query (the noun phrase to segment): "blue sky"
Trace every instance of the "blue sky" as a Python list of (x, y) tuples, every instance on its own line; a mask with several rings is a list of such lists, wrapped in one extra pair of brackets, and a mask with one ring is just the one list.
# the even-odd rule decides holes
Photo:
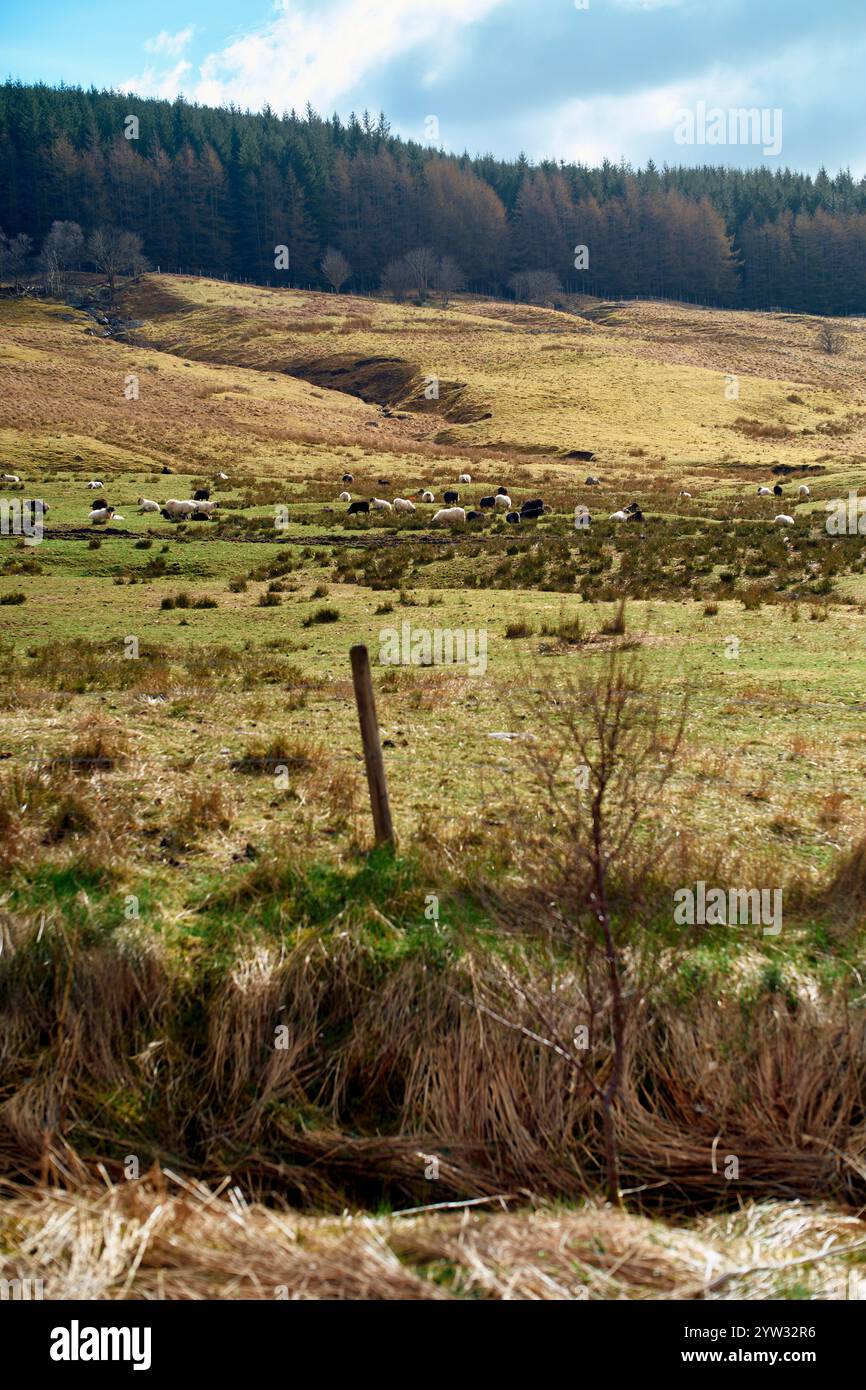
[[(810, 171), (850, 167), (857, 178), (866, 174), (866, 119), (862, 94), (866, 57), (866, 0), (278, 0), (250, 0), (243, 6), (224, 0), (151, 0), (141, 5), (115, 0), (6, 1), (0, 27), (3, 75), (160, 95), (258, 109), (267, 101), (278, 111), (310, 102), (322, 113), (385, 109), (396, 132), (452, 150), (595, 162), (604, 157), (646, 162), (788, 165)], [(755, 107), (766, 112), (764, 137), (735, 141), (729, 128), (723, 143), (694, 143), (716, 112)], [(696, 115), (692, 128), (683, 125), (684, 113)]]

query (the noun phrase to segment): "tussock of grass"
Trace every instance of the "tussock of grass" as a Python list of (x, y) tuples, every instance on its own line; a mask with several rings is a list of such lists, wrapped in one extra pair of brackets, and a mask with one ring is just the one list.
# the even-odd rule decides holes
[(676, 1232), (657, 1221), (593, 1207), (500, 1211), (495, 1207), (402, 1216), (319, 1218), (275, 1211), (262, 1203), (230, 1201), (223, 1192), (168, 1170), (149, 1182), (86, 1187), (72, 1193), (50, 1188), (37, 1193), (17, 1190), (0, 1211), (0, 1277), (44, 1277), (47, 1298), (65, 1300), (126, 1298), (141, 1299), (459, 1300), (690, 1299), (705, 1297), (784, 1298), (797, 1284), (802, 1296), (826, 1299), (856, 1298), (857, 1221), (828, 1211), (805, 1212), (795, 1203), (746, 1204), (738, 1216), (724, 1222), (703, 1222), (692, 1232)]

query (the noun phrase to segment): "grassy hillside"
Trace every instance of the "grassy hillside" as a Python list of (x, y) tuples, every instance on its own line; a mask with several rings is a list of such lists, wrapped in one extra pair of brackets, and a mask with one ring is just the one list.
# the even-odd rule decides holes
[[(687, 695), (685, 736), (664, 802), (645, 808), (642, 842), (672, 840), (631, 906), (628, 865), (615, 884), (631, 970), (647, 973), (648, 1005), (629, 1043), (632, 1079), (619, 1112), (624, 1182), (680, 1218), (743, 1199), (862, 1200), (863, 1068), (839, 1064), (862, 1046), (865, 564), (861, 537), (828, 537), (824, 503), (863, 483), (862, 323), (851, 321), (842, 358), (817, 352), (814, 319), (582, 301), (573, 315), (466, 298), (440, 309), (152, 275), (123, 293), (129, 339), (108, 338), (93, 317), (57, 304), (0, 299), (0, 435), (6, 498), (41, 497), (51, 506), (41, 544), (0, 538), (0, 867), (3, 901), (0, 989), (7, 1014), (0, 1165), (19, 1181), (48, 1165), (83, 1178), (100, 1163), (120, 1183), (125, 1155), (215, 1182), (229, 1170), (251, 1195), (335, 1211), (524, 1192), (573, 1203), (598, 1191), (602, 1157), (594, 1098), (525, 1035), (495, 1025), (490, 1010), (531, 1029), (513, 979), (543, 981), (568, 1003), (581, 995), (568, 953), (548, 953), (516, 907), (526, 887), (525, 845), (557, 828), (532, 763), (566, 734), (548, 698), (572, 679), (602, 673), (612, 653), (634, 653), (669, 722)], [(399, 846), (397, 859), (374, 853), (347, 658), (355, 641), (369, 644)], [(778, 938), (748, 927), (673, 931), (671, 891), (694, 881), (781, 885), (786, 921)], [(486, 633), (486, 668), (381, 664), (383, 632), (401, 627)], [(496, 517), (446, 535), (430, 523), (443, 492), (467, 471), (466, 504), (506, 484), (515, 502), (543, 495), (551, 512), (519, 529)], [(136, 511), (136, 498), (184, 498), (204, 484), (219, 504), (212, 522), (178, 524)], [(353, 497), (437, 495), (410, 517), (348, 517), (338, 498), (347, 471)], [(101, 528), (88, 523), (92, 477), (123, 517)], [(728, 1183), (713, 1163), (717, 1139), (742, 1161), (738, 1184)], [(647, 520), (623, 526), (606, 518), (634, 498)], [(757, 485), (780, 478), (784, 498), (757, 498)], [(576, 503), (593, 510), (589, 532), (574, 528)], [(291, 1027), (288, 1051), (273, 1051), (281, 1019)], [(724, 397), (728, 373), (739, 375), (739, 401)], [(442, 1160), (438, 1179), (424, 1176), (430, 1153)]]

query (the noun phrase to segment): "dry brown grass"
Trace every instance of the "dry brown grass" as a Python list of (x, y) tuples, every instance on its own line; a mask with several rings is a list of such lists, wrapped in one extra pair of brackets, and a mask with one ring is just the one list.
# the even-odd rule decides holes
[(47, 1300), (349, 1299), (354, 1300), (573, 1300), (774, 1298), (796, 1285), (799, 1296), (826, 1299), (858, 1297), (850, 1260), (862, 1251), (864, 1227), (857, 1219), (795, 1203), (746, 1207), (727, 1222), (704, 1223), (689, 1232), (591, 1205), (579, 1210), (461, 1210), (375, 1218), (356, 1214), (337, 1219), (302, 1216), (249, 1203), (228, 1177), (214, 1189), (156, 1169), (146, 1181), (77, 1190), (16, 1191), (0, 1205), (0, 1278), (42, 1278)]

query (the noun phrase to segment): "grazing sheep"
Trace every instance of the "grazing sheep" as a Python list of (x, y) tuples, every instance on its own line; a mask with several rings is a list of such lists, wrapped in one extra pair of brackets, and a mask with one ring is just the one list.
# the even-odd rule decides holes
[(213, 501), (200, 501), (196, 503), (194, 511), (191, 515), (195, 518), (196, 515), (202, 515), (210, 516), (214, 509), (219, 506), (219, 502), (215, 500)]
[(776, 483), (773, 488), (773, 495), (780, 497), (783, 495), (783, 490), (780, 484)]
[(521, 516), (519, 512), (513, 511), (509, 511), (506, 516), (506, 520), (508, 523), (519, 524), (521, 523)]
[(619, 522), (628, 520), (628, 513), (623, 510), (619, 510), (610, 515), (609, 520)]
[(193, 514), (196, 509), (196, 503), (191, 500), (168, 499), (164, 504), (163, 513), (171, 519), (187, 517)]
[(801, 484), (798, 489), (798, 496), (801, 498), (809, 498), (811, 495), (810, 488), (805, 484)]
[(139, 513), (159, 513), (161, 509), (158, 502), (140, 496), (137, 501)]
[(792, 516), (785, 514), (780, 514), (774, 517), (774, 524), (781, 525), (794, 525), (795, 523), (794, 519)]
[(379, 499), (374, 497), (370, 504), (373, 509), (380, 511), (386, 511), (390, 512), (392, 509), (392, 504), (388, 501), (384, 499)]
[(216, 475), (216, 481), (228, 481), (229, 479), (228, 475), (221, 471)]
[(436, 500), (433, 492), (428, 490), (423, 490), (421, 494), (421, 500), (426, 503), (432, 503)]
[(378, 478), (378, 484), (384, 487), (390, 487), (390, 479), (384, 478)]
[(507, 496), (508, 494), (507, 488), (501, 485), (497, 490), (497, 495)]
[(342, 502), (351, 502), (351, 495), (349, 492), (343, 491), (339, 496), (338, 500)]
[(600, 480), (596, 477), (590, 474), (585, 480), (585, 485), (600, 485)]
[(207, 501), (211, 495), (208, 489), (203, 488), (195, 491), (193, 495), (193, 500), (198, 501)]
[(98, 490), (103, 488), (103, 483), (99, 480), (91, 480), (86, 485), (88, 489), (93, 490)]
[(626, 505), (624, 510), (628, 513), (634, 513), (640, 511), (640, 507), (638, 503), (633, 501)]
[(534, 519), (542, 515), (545, 510), (544, 503), (540, 501), (526, 502), (521, 506), (520, 511), (521, 516), (525, 519)]
[(432, 519), (434, 524), (439, 523), (451, 525), (457, 525), (465, 523), (466, 519), (466, 514), (465, 509), (459, 506), (454, 506), (449, 508), (442, 508), (435, 513)]
[(451, 489), (444, 492), (443, 497), (444, 504), (454, 504), (459, 503), (459, 491)]
[(341, 481), (344, 483), (351, 483), (355, 480), (351, 473), (343, 473)]
[(543, 499), (540, 498), (525, 500), (520, 509), (522, 513), (532, 510), (543, 509), (544, 506)]
[(466, 517), (467, 522), (482, 519), (482, 512), (475, 510), (471, 510), (467, 512)]
[(89, 517), (90, 521), (95, 524), (106, 522), (114, 515), (114, 507), (107, 505), (103, 505), (105, 506), (92, 508)]
[(211, 519), (209, 511), (196, 510), (189, 518), (191, 522), (206, 522)]
[(491, 495), (480, 498), (479, 505), (482, 509), (493, 509), (495, 506), (495, 496)]
[(458, 483), (462, 484), (466, 484), (471, 483), (471, 476), (467, 473), (461, 473), (458, 477)]
[(510, 497), (506, 494), (497, 494), (494, 503), (496, 510), (503, 510), (510, 511), (512, 508), (512, 502)]
[(691, 498), (692, 495), (690, 491), (686, 490), (682, 490), (680, 493), (680, 498), (687, 498), (685, 499)]
[(369, 513), (370, 508), (370, 504), (368, 500), (358, 500), (350, 503), (347, 515)]
[(641, 521), (645, 520), (644, 514), (638, 506), (633, 510), (628, 510), (628, 519), (636, 521)]
[(768, 497), (773, 495), (772, 490), (765, 486), (759, 486), (757, 490), (757, 496), (764, 496)]
[(395, 498), (393, 504), (393, 508), (395, 512), (412, 513), (416, 511), (415, 505), (411, 500), (402, 498)]
[(20, 476), (11, 474), (5, 474), (5, 472), (2, 476), (2, 480), (8, 482), (17, 484), (21, 482)]

